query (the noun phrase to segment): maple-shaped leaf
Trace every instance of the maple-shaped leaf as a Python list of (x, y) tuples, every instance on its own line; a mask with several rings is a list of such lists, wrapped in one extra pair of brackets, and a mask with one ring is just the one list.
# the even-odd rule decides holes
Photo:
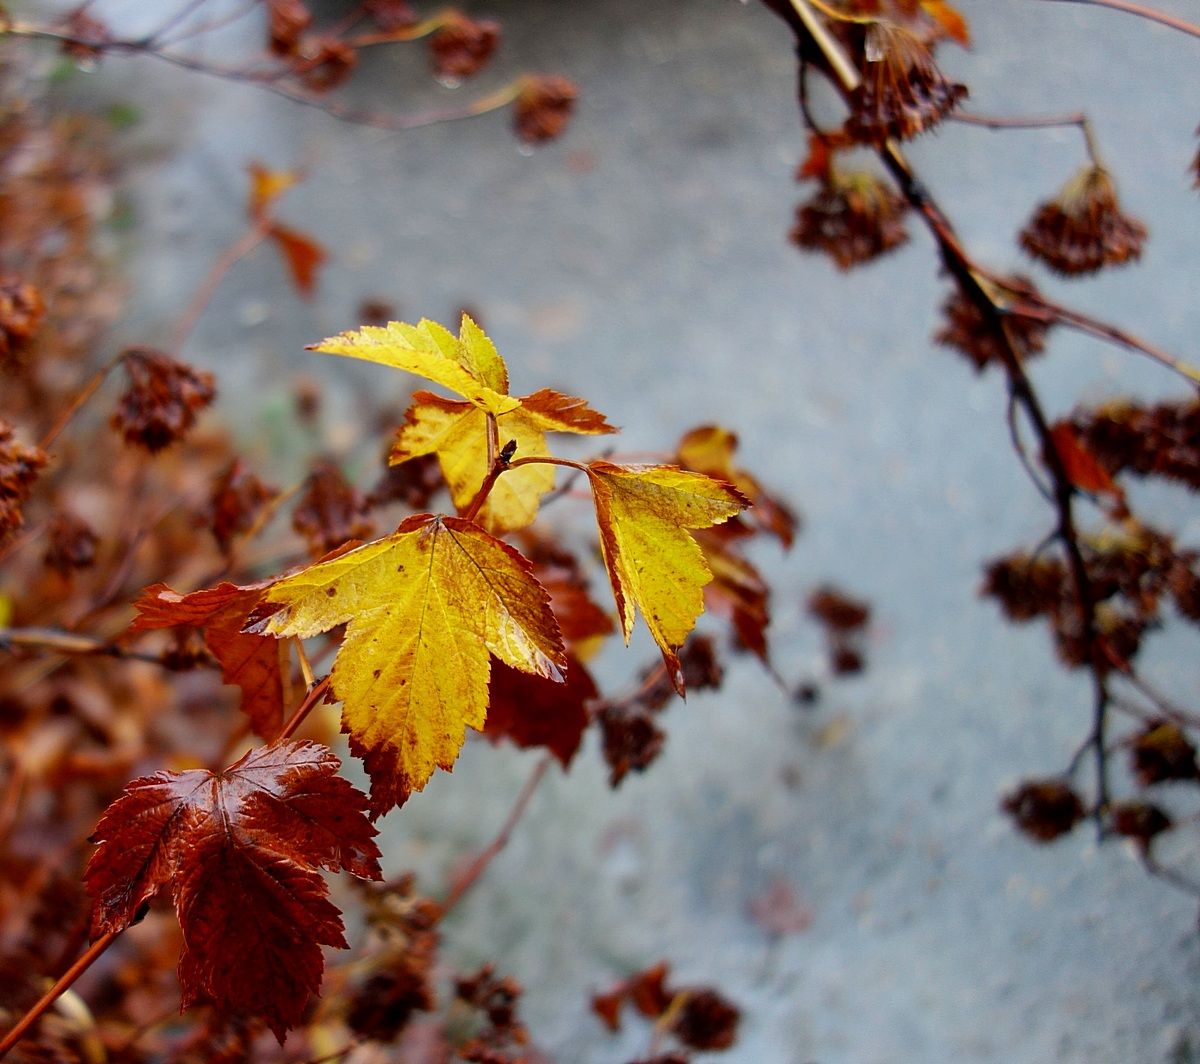
[(348, 733), (351, 751), (363, 760), (371, 779), (371, 815), (378, 816), (424, 787), (437, 767), (449, 770), (457, 758), (468, 726), (481, 731), (486, 717), (491, 654), (519, 671), (559, 679), (567, 658), (546, 593), (520, 553), (467, 520), (425, 514), (408, 518), (393, 534), (307, 568), (274, 584), (266, 593), (264, 610), (275, 608), (253, 628), (273, 635), (309, 637), (341, 624), (349, 625), (331, 674), (333, 691), (343, 703), (342, 729)]
[(160, 583), (147, 587), (133, 604), (138, 614), (131, 626), (132, 632), (185, 626), (202, 629), (206, 646), (221, 665), (223, 682), (239, 686), (242, 691), (242, 708), (249, 718), (255, 733), (270, 741), (279, 733), (287, 700), (290, 675), (287, 644), (272, 638), (243, 632), (248, 615), (260, 601), (267, 583), (242, 586), (224, 582), (212, 588), (181, 594)]
[(381, 879), (374, 829), (364, 815), (368, 799), (338, 774), (340, 762), (329, 749), (311, 742), (289, 741), (255, 749), (219, 774), (204, 770), (161, 772), (131, 781), (103, 814), (92, 838), (98, 845), (84, 877), (94, 901), (93, 936), (121, 931), (136, 921), (151, 897), (169, 887), (185, 942), (178, 967), (184, 1006), (210, 999), (219, 1010), (261, 1016), (282, 1043), (285, 1032), (300, 1020), (309, 996), (320, 989), (323, 968), (322, 945), (346, 948), (340, 911), (330, 903), (321, 870), (349, 872), (364, 879)]
[[(462, 509), (468, 506), (482, 485), (489, 470), (487, 413), (471, 403), (444, 399), (425, 391), (418, 391), (388, 461), (394, 465), (429, 454), (436, 455), (456, 506)], [(615, 432), (601, 414), (589, 408), (583, 400), (547, 389), (517, 399), (519, 406), (496, 416), (499, 440), (504, 444), (515, 442), (515, 454), (522, 457), (547, 455), (546, 431), (591, 435)], [(541, 498), (555, 487), (555, 466), (548, 464), (530, 464), (511, 469), (496, 481), (476, 519), (488, 530), (499, 533), (527, 527), (535, 519)]]
[(581, 743), (583, 733), (589, 721), (588, 703), (600, 696), (594, 681), (582, 663), (570, 657), (564, 683), (556, 683), (542, 677), (521, 672), (502, 664), (494, 666), (492, 671), (485, 733), (494, 743), (505, 737), (521, 748), (546, 747), (567, 769)]
[(469, 316), (464, 313), (458, 337), (437, 323), (424, 319), (416, 325), (393, 321), (384, 326), (365, 326), (309, 346), (310, 350), (356, 358), (389, 366), (409, 372), (452, 390), (483, 410), (498, 415), (517, 408), (521, 401), (508, 395), (508, 371), (491, 341)]
[(623, 634), (628, 644), (637, 606), (661, 650), (674, 688), (683, 695), (683, 681), (677, 653), (703, 609), (703, 588), (713, 577), (700, 548), (687, 530), (707, 528), (722, 523), (742, 511), (749, 504), (735, 487), (707, 476), (669, 466), (630, 466), (595, 460), (586, 467), (593, 493), (603, 559), (610, 579)]

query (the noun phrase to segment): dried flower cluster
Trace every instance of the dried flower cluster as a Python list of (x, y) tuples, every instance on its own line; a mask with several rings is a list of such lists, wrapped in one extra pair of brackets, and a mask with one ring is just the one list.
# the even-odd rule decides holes
[(861, 85), (848, 95), (851, 112), (845, 124), (846, 132), (857, 141), (877, 146), (890, 139), (903, 140), (910, 139), (936, 126), (967, 97), (967, 88), (946, 78), (937, 66), (928, 45), (912, 30), (894, 23), (880, 20), (867, 25), (862, 46), (860, 62)]
[(823, 182), (811, 198), (796, 208), (795, 224), (789, 235), (792, 242), (802, 249), (826, 253), (842, 271), (870, 261), (906, 243), (909, 238), (903, 220), (908, 208), (907, 203), (888, 182), (874, 175), (863, 172), (833, 172)]
[(1059, 273), (1068, 276), (1093, 273), (1107, 266), (1121, 265), (1139, 258), (1147, 233), (1146, 227), (1120, 209), (1114, 182), (1109, 172), (1099, 165), (1087, 165), (1064, 186), (1055, 199), (1040, 206), (1020, 235), (1020, 243), (1028, 253)]

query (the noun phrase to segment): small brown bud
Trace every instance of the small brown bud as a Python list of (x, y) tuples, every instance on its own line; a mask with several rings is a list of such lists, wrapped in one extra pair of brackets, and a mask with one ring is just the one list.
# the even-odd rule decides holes
[(1085, 816), (1081, 800), (1065, 782), (1055, 779), (1027, 781), (1002, 800), (1002, 809), (1012, 816), (1021, 831), (1039, 842), (1049, 842), (1070, 831)]
[(311, 91), (319, 93), (330, 91), (345, 82), (354, 70), (358, 60), (357, 51), (345, 42), (333, 37), (323, 37), (305, 45), (293, 64), (294, 71)]
[(514, 129), (519, 139), (526, 144), (539, 144), (559, 137), (564, 131), (571, 118), (578, 93), (578, 87), (567, 78), (554, 75), (529, 75), (522, 78), (514, 110)]
[(1121, 802), (1113, 805), (1109, 811), (1109, 824), (1116, 834), (1137, 840), (1141, 846), (1148, 847), (1154, 837), (1170, 829), (1173, 825), (1170, 817), (1157, 806), (1149, 803), (1139, 802)]
[(1131, 742), (1130, 749), (1132, 771), (1142, 786), (1146, 786), (1168, 780), (1194, 780), (1200, 777), (1196, 759), (1196, 748), (1188, 739), (1180, 725), (1172, 721), (1151, 721)]
[(685, 997), (678, 1016), (672, 1028), (677, 1037), (686, 1045), (696, 1050), (720, 1050), (730, 1048), (735, 1043), (740, 1014), (740, 1010), (715, 990), (707, 987), (680, 991)]
[(303, 0), (267, 0), (268, 28), (268, 41), (270, 50), (276, 55), (283, 57), (293, 56), (299, 51), (302, 36), (312, 23), (312, 15)]
[(449, 12), (442, 27), (429, 38), (429, 49), (435, 71), (439, 76), (449, 78), (465, 78), (474, 75), (490, 60), (498, 45), (501, 31), (498, 23), (491, 20), (473, 20), (458, 12)]
[(73, 570), (89, 568), (94, 564), (96, 547), (100, 539), (92, 528), (81, 518), (70, 512), (62, 511), (53, 518), (47, 531), (48, 545), (43, 558), (44, 564), (66, 578)]
[(326, 458), (315, 462), (306, 483), (306, 487), (293, 513), (292, 525), (295, 530), (305, 537), (313, 554), (318, 556), (340, 546), (348, 540), (368, 538), (374, 530), (374, 525), (365, 515), (366, 504), (362, 495), (345, 478), (336, 464)]
[(250, 529), (267, 503), (278, 494), (278, 490), (263, 483), (238, 459), (217, 480), (209, 502), (207, 519), (221, 551), (227, 554), (234, 537)]
[(22, 507), (31, 494), (39, 472), (48, 460), (46, 454), (38, 448), (24, 446), (15, 441), (13, 428), (0, 420), (0, 543), (4, 542), (9, 536), (23, 525)]
[(11, 275), (0, 278), (0, 359), (4, 359), (16, 351), (33, 336), (44, 318), (45, 310), (43, 301), (37, 288)]

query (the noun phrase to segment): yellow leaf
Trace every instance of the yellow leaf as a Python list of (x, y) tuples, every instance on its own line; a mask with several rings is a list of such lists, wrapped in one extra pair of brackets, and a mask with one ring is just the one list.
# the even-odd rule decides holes
[(343, 703), (342, 725), (354, 754), (363, 759), (371, 780), (371, 815), (378, 816), (424, 787), (437, 767), (451, 769), (465, 739), (465, 727), (482, 729), (486, 715), (491, 654), (520, 671), (560, 680), (567, 660), (548, 596), (522, 555), (469, 522), (450, 517), (419, 515), (405, 521), (392, 535), (316, 564), (276, 583), (264, 598), (283, 607), (257, 627), (271, 635), (308, 637), (346, 623), (346, 635), (332, 670), (332, 690)]
[(703, 588), (712, 578), (700, 548), (686, 529), (707, 528), (731, 518), (745, 508), (747, 501), (731, 486), (704, 475), (665, 466), (624, 466), (597, 460), (586, 468), (592, 487), (602, 552), (627, 643), (632, 629), (637, 605), (663, 654), (672, 683), (682, 695), (683, 689), (676, 651), (691, 631), (703, 607)]
[[(394, 465), (427, 454), (436, 454), (454, 503), (460, 510), (468, 506), (480, 488), (488, 471), (487, 426), (485, 411), (465, 402), (455, 402), (423, 391), (416, 394), (389, 460)], [(516, 441), (516, 457), (547, 455), (546, 431), (595, 434), (613, 431), (603, 417), (579, 399), (546, 389), (520, 399), (520, 407), (497, 416), (499, 445)], [(547, 464), (530, 464), (506, 471), (495, 483), (476, 519), (483, 527), (497, 534), (527, 527), (535, 519), (541, 497), (555, 487), (555, 467)]]
[(458, 338), (442, 326), (425, 319), (415, 325), (391, 321), (385, 326), (368, 326), (310, 345), (309, 349), (374, 362), (407, 371), (450, 389), (484, 411), (498, 415), (517, 408), (520, 401), (507, 395), (507, 374), (503, 362), (488, 339), (465, 314)]

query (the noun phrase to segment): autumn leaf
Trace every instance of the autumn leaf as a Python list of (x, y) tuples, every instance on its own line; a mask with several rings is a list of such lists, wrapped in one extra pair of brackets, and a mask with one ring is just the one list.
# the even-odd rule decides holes
[(394, 534), (314, 565), (274, 584), (265, 595), (266, 609), (278, 608), (253, 628), (271, 635), (309, 637), (341, 624), (349, 625), (331, 674), (334, 694), (343, 701), (343, 730), (348, 733), (352, 753), (363, 759), (371, 780), (371, 812), (375, 818), (424, 787), (437, 767), (450, 770), (464, 741), (466, 726), (482, 730), (486, 715), (491, 654), (517, 670), (556, 679), (567, 664), (561, 638), (545, 592), (532, 573), (531, 565), (517, 552), (472, 523), (452, 517), (418, 515), (404, 521)]
[(305, 233), (274, 223), (268, 231), (269, 236), (274, 240), (287, 266), (294, 285), (303, 299), (311, 301), (316, 289), (317, 270), (329, 258), (323, 247)]
[(786, 549), (792, 547), (798, 522), (797, 517), (787, 505), (773, 496), (747, 471), (734, 463), (734, 455), (738, 446), (738, 438), (732, 431), (716, 425), (703, 425), (689, 431), (681, 439), (678, 445), (676, 460), (681, 467), (729, 482), (753, 505), (750, 517), (754, 524), (776, 536)]
[(703, 588), (713, 577), (701, 550), (687, 530), (707, 528), (732, 518), (749, 504), (734, 487), (701, 474), (666, 466), (625, 466), (596, 460), (586, 467), (593, 493), (603, 559), (610, 578), (622, 630), (628, 644), (637, 608), (641, 611), (649, 629), (662, 652), (674, 688), (683, 695), (683, 682), (677, 653), (703, 609)]
[(310, 350), (356, 358), (404, 370), (452, 390), (483, 410), (498, 415), (517, 408), (521, 401), (508, 395), (508, 379), (506, 367), (490, 340), (468, 316), (464, 314), (458, 337), (437, 323), (424, 319), (416, 325), (392, 321), (384, 326), (366, 326), (309, 346)]
[(285, 1032), (300, 1021), (309, 996), (319, 990), (323, 971), (322, 945), (347, 948), (340, 912), (330, 902), (321, 870), (349, 872), (363, 879), (381, 879), (374, 830), (363, 815), (368, 800), (337, 773), (341, 763), (329, 749), (314, 743), (291, 741), (255, 749), (221, 773), (198, 770), (163, 772), (133, 780), (103, 813), (92, 839), (99, 844), (89, 863), (84, 880), (94, 900), (93, 936), (120, 931), (137, 921), (148, 900), (169, 886), (185, 942), (178, 967), (184, 1007), (206, 999), (226, 1011), (261, 1016), (282, 1043)]
[(557, 683), (542, 677), (521, 672), (500, 663), (492, 667), (485, 735), (494, 742), (506, 738), (521, 748), (545, 747), (553, 753), (565, 768), (569, 766), (582, 741), (582, 735), (589, 722), (588, 703), (600, 696), (592, 677), (581, 663), (573, 657), (568, 660), (565, 682)]
[[(471, 403), (443, 399), (429, 392), (418, 391), (389, 460), (393, 466), (428, 454), (436, 455), (456, 506), (461, 510), (467, 507), (480, 489), (489, 470), (487, 413)], [(615, 432), (605, 419), (580, 399), (545, 389), (519, 399), (519, 406), (496, 416), (499, 440), (504, 444), (514, 440), (518, 457), (547, 455), (546, 431), (590, 435)], [(541, 497), (555, 487), (555, 466), (535, 463), (508, 470), (496, 481), (477, 517), (479, 524), (497, 534), (526, 527), (535, 520)]]
[(274, 639), (241, 631), (249, 614), (261, 599), (266, 583), (242, 586), (224, 582), (212, 588), (181, 594), (160, 583), (147, 587), (133, 604), (138, 614), (131, 626), (132, 632), (185, 626), (202, 629), (206, 646), (221, 665), (223, 682), (241, 687), (242, 709), (248, 716), (255, 733), (270, 741), (280, 732), (290, 679), (287, 644)]
[(247, 166), (251, 181), (248, 212), (255, 221), (266, 218), (272, 212), (276, 202), (283, 194), (303, 180), (305, 175), (299, 171), (271, 170), (254, 161)]
[(927, 16), (935, 22), (941, 32), (965, 48), (969, 47), (971, 42), (967, 20), (958, 10), (945, 0), (921, 0), (921, 6)]
[(730, 542), (715, 531), (701, 531), (696, 536), (713, 576), (712, 582), (706, 586), (704, 593), (707, 607), (729, 621), (740, 644), (752, 652), (764, 663), (769, 663), (766, 629), (769, 623), (769, 586), (755, 567), (732, 549)]
[(1124, 493), (1109, 472), (1079, 438), (1073, 425), (1066, 420), (1053, 425), (1051, 437), (1067, 478), (1074, 487), (1087, 492), (1111, 494), (1115, 499), (1123, 499)]

